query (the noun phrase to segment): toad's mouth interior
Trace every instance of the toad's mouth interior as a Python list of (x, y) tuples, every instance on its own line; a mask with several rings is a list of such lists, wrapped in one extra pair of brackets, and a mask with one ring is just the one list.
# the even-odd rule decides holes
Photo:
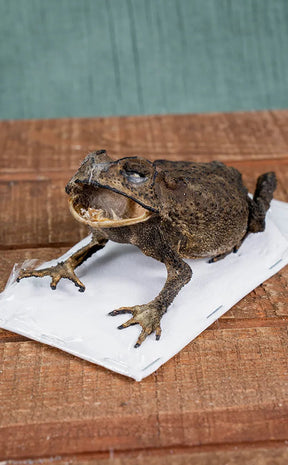
[(107, 188), (97, 187), (83, 184), (78, 186), (70, 197), (69, 201), (70, 209), (74, 217), (79, 221), (91, 226), (104, 228), (107, 227), (117, 227), (134, 224), (145, 221), (151, 216), (151, 211), (143, 207), (133, 200), (111, 190)]

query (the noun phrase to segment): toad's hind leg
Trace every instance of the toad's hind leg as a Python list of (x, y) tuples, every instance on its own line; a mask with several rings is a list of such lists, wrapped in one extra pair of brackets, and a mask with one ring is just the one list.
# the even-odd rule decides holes
[(51, 289), (55, 290), (60, 279), (65, 278), (70, 280), (78, 287), (80, 292), (84, 292), (85, 288), (84, 284), (82, 283), (74, 272), (75, 268), (79, 266), (96, 252), (104, 247), (107, 241), (106, 239), (97, 240), (97, 244), (93, 241), (88, 244), (77, 251), (64, 261), (56, 263), (57, 265), (45, 268), (38, 270), (29, 270), (21, 269), (17, 279), (18, 283), (22, 278), (35, 277), (39, 277), (50, 276), (52, 279), (50, 285)]
[(227, 252), (211, 257), (208, 261), (208, 263), (214, 263), (225, 258), (226, 256), (231, 254), (232, 253), (237, 253), (240, 247), (244, 241), (248, 234), (246, 233), (242, 239), (238, 242), (239, 243), (232, 248), (234, 249), (232, 249)]
[(273, 197), (273, 192), (275, 191), (277, 184), (276, 176), (274, 172), (270, 172), (263, 174), (258, 178), (256, 187), (253, 199), (249, 199), (249, 210), (248, 231), (253, 233), (260, 232), (264, 231), (265, 227), (265, 219), (266, 213), (270, 206), (270, 203)]
[(234, 249), (233, 249), (229, 251), (225, 253), (224, 253), (211, 257), (208, 261), (208, 263), (214, 263), (218, 261), (223, 259), (232, 252), (234, 252)]

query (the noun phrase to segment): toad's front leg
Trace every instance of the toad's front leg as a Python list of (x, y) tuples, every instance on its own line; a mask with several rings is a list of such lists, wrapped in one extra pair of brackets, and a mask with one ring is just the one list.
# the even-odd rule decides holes
[(85, 288), (84, 284), (81, 282), (75, 273), (74, 270), (93, 254), (104, 247), (108, 239), (101, 239), (96, 242), (92, 240), (90, 243), (79, 250), (69, 257), (67, 260), (57, 263), (57, 265), (45, 268), (38, 270), (29, 270), (21, 269), (17, 279), (18, 283), (22, 278), (33, 277), (39, 277), (50, 276), (52, 279), (50, 285), (51, 289), (56, 289), (56, 287), (61, 278), (66, 278), (72, 281), (78, 287), (80, 292), (84, 292)]
[(182, 287), (190, 281), (192, 274), (191, 267), (178, 256), (169, 250), (164, 260), (160, 259), (165, 263), (167, 270), (167, 279), (163, 288), (157, 297), (149, 303), (141, 305), (137, 305), (132, 307), (122, 307), (109, 313), (109, 315), (114, 316), (121, 314), (128, 313), (132, 313), (132, 318), (117, 328), (122, 329), (135, 324), (139, 324), (142, 328), (140, 335), (134, 347), (139, 347), (142, 343), (151, 333), (155, 332), (156, 336), (156, 340), (160, 340), (161, 332), (160, 322), (163, 315)]

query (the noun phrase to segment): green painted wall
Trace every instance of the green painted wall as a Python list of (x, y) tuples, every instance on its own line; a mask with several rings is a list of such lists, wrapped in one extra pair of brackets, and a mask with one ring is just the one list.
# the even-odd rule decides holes
[(79, 116), (228, 111), (288, 107), (288, 0), (0, 0), (0, 119)]

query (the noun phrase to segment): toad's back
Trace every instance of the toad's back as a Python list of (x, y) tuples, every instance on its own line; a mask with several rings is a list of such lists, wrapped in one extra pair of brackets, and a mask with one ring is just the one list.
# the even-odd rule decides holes
[(220, 162), (200, 163), (156, 161), (157, 170), (163, 173), (164, 184), (161, 191), (163, 216), (172, 221), (174, 233), (170, 234), (174, 249), (176, 246), (181, 256), (187, 258), (214, 256), (229, 252), (240, 243), (247, 231), (249, 213), (248, 192), (242, 181), (241, 174), (234, 168), (226, 166)]

